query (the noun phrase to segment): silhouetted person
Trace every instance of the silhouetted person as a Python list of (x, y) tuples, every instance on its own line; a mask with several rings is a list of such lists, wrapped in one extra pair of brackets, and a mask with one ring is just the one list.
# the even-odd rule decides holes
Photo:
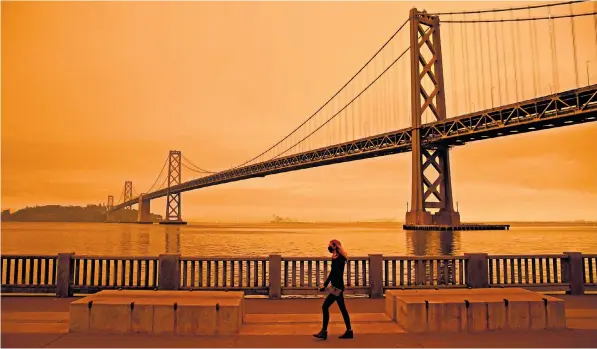
[[(338, 240), (331, 240), (328, 247), (328, 251), (333, 254), (332, 259), (332, 264), (330, 273), (320, 291), (327, 290), (328, 294), (322, 306), (323, 320), (322, 330), (313, 336), (322, 339), (327, 339), (327, 330), (329, 319), (329, 307), (336, 301), (342, 314), (346, 327), (346, 332), (338, 338), (344, 339), (353, 338), (353, 332), (351, 328), (350, 319), (345, 303), (343, 295), (344, 287), (344, 267), (347, 261), (348, 257)], [(327, 286), (331, 283), (330, 287)]]

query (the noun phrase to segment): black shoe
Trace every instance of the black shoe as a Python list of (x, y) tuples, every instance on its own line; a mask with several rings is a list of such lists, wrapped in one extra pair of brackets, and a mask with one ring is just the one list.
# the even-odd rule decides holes
[(325, 340), (327, 339), (327, 331), (325, 330), (323, 330), (318, 333), (313, 335), (314, 337)]
[(341, 339), (350, 339), (354, 338), (354, 335), (352, 330), (347, 330), (344, 334), (339, 337)]

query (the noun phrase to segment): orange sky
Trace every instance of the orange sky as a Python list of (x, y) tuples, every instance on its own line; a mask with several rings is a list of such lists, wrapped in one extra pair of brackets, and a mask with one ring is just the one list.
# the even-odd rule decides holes
[[(405, 2), (364, 3), (278, 2), (253, 3), (67, 2), (62, 3), (2, 2), (2, 208), (18, 209), (27, 205), (46, 204), (80, 205), (104, 202), (109, 194), (119, 197), (125, 180), (131, 180), (139, 193), (151, 186), (169, 150), (177, 149), (199, 166), (214, 170), (225, 169), (249, 158), (273, 144), (310, 115), (354, 73), (403, 22), (413, 4)], [(469, 144), (451, 151), (453, 190), (464, 221), (493, 220), (556, 220), (595, 219), (597, 212), (597, 124), (592, 123)], [(406, 203), (410, 198), (410, 153), (277, 175), (183, 193), (183, 217), (187, 220), (268, 220), (274, 214), (305, 220), (358, 220), (384, 218), (403, 219)], [(585, 61), (589, 60), (590, 83), (597, 84), (597, 51), (593, 18), (587, 17), (577, 22), (580, 81), (586, 82)], [(430, 11), (462, 9), (473, 3), (426, 3), (417, 5)], [(165, 214), (165, 199), (152, 201), (152, 213)], [(485, 3), (474, 3), (475, 8), (508, 7), (515, 3)], [(560, 67), (564, 81), (572, 67), (564, 63)], [(541, 56), (541, 71), (551, 68)], [(593, 10), (591, 3), (581, 9)]]

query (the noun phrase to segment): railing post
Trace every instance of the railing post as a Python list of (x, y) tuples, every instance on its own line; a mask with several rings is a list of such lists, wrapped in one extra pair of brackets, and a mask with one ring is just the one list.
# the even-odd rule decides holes
[(178, 290), (180, 283), (180, 254), (160, 254), (158, 263), (159, 265), (159, 271), (158, 290)]
[(282, 259), (281, 255), (270, 255), (269, 258), (269, 299), (281, 299), (281, 269)]
[(59, 253), (57, 260), (58, 263), (57, 268), (57, 279), (55, 280), (56, 284), (56, 297), (64, 298), (72, 296), (70, 288), (73, 278), (72, 258), (75, 253), (73, 252), (71, 253)]
[(379, 298), (383, 297), (383, 258), (381, 254), (369, 254), (369, 276), (370, 298)]
[(570, 284), (570, 294), (575, 295), (584, 295), (584, 279), (583, 258), (582, 253), (578, 252), (565, 252), (563, 253), (568, 256), (562, 260), (562, 281)]
[(427, 280), (426, 273), (426, 265), (424, 260), (415, 260), (415, 285), (425, 285)]
[(466, 283), (468, 287), (475, 288), (485, 288), (489, 287), (488, 266), (488, 254), (484, 253), (465, 253), (464, 255), (466, 258)]

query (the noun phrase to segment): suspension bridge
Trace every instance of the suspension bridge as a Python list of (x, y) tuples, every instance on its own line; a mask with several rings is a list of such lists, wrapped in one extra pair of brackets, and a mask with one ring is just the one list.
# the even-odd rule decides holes
[[(118, 202), (110, 195), (107, 206), (108, 220), (113, 212), (138, 204), (138, 223), (150, 223), (150, 201), (166, 196), (166, 214), (162, 223), (184, 224), (181, 211), (181, 194), (186, 191), (280, 173), (406, 152), (412, 153), (412, 194), (405, 218), (405, 227), (413, 229), (443, 226), (462, 228), (459, 212), (454, 210), (449, 153), (450, 148), (482, 140), (544, 130), (595, 121), (597, 116), (597, 76), (590, 77), (590, 64), (597, 66), (597, 4), (584, 1), (570, 1), (502, 9), (433, 13), (411, 9), (408, 18), (368, 61), (330, 98), (300, 125), (265, 151), (230, 169), (210, 171), (196, 165), (178, 151), (170, 151), (155, 182), (144, 193), (137, 193), (131, 181), (126, 181)], [(196, 177), (182, 181), (183, 167)]]

